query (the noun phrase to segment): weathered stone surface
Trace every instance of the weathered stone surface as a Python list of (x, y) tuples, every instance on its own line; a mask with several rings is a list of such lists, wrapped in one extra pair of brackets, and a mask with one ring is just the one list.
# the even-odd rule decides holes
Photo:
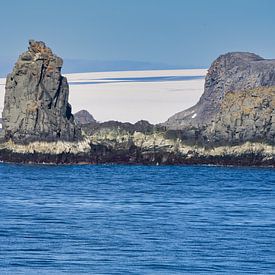
[(82, 125), (94, 122), (96, 122), (96, 121), (92, 115), (86, 110), (82, 110), (74, 114), (74, 117), (75, 121), (78, 125)]
[(242, 143), (247, 141), (256, 142), (264, 142), (272, 144), (275, 144), (275, 86), (268, 88), (259, 88), (253, 89), (240, 93), (235, 93), (231, 92), (226, 94), (221, 105), (219, 114), (215, 118), (214, 122), (208, 126), (205, 134), (210, 138), (212, 143), (233, 144)]
[(204, 92), (198, 103), (194, 106), (182, 112), (176, 114), (170, 118), (168, 120), (164, 125), (169, 129), (183, 129), (187, 126), (191, 125), (195, 127), (202, 125), (209, 125), (215, 120), (215, 116), (220, 112), (221, 105), (225, 96), (228, 92), (241, 93), (247, 90), (258, 87), (269, 87), (275, 85), (275, 60), (266, 60), (255, 54), (242, 52), (235, 52), (222, 55), (212, 63), (205, 80)]
[(188, 144), (197, 144), (205, 146), (233, 145), (248, 142), (261, 142), (275, 145), (275, 86), (271, 87), (262, 87), (249, 90), (240, 93), (232, 92), (228, 92), (224, 97), (219, 110), (219, 113), (216, 114), (211, 123), (202, 125), (189, 125), (180, 130), (168, 130), (166, 136), (173, 138), (179, 138)]
[(24, 143), (38, 140), (51, 141), (61, 140), (74, 141), (81, 139), (81, 130), (75, 125), (73, 116), (71, 112), (71, 107), (68, 102), (69, 90), (67, 79), (61, 75), (61, 69), (63, 62), (61, 58), (53, 54), (51, 50), (42, 42), (30, 40), (28, 51), (22, 54), (19, 58), (11, 74), (7, 75), (5, 99), (3, 114), (3, 128), (6, 140), (10, 139), (16, 142)]

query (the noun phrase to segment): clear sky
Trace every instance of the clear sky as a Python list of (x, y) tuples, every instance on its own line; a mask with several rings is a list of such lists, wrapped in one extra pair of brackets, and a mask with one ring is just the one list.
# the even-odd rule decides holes
[(1, 36), (0, 49), (0, 58), (15, 58), (26, 49), (28, 39), (32, 38), (45, 41), (56, 53), (64, 58), (91, 60), (127, 60), (163, 63), (185, 67), (208, 67), (213, 60), (221, 54), (230, 51), (248, 51), (257, 53), (266, 58), (275, 58), (275, 0), (269, 0), (12, 0), (1, 0), (0, 29)]

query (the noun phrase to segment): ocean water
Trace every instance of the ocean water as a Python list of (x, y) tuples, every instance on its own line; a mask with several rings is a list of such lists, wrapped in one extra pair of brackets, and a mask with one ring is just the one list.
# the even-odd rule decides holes
[(184, 274), (275, 274), (275, 169), (193, 166), (114, 166), (110, 165), (90, 166), (44, 166), (0, 164), (0, 274)]

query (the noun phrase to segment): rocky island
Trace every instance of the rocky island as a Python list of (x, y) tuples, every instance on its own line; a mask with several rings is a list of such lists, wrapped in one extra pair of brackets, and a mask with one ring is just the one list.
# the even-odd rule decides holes
[(72, 114), (72, 108), (68, 102), (69, 88), (66, 78), (61, 75), (62, 59), (53, 54), (51, 50), (42, 42), (30, 41), (28, 51), (20, 56), (11, 74), (7, 76), (5, 99), (3, 114), (3, 129), (0, 144), (0, 160), (9, 162), (32, 163), (83, 163), (174, 164), (210, 164), (275, 166), (275, 60), (266, 60), (255, 54), (238, 52), (223, 55), (213, 62), (206, 76), (204, 92), (198, 103), (193, 107), (174, 115), (165, 122), (158, 125), (152, 125), (145, 121), (140, 121), (134, 124), (112, 121), (99, 123), (91, 116), (84, 111), (76, 114), (76, 120)]

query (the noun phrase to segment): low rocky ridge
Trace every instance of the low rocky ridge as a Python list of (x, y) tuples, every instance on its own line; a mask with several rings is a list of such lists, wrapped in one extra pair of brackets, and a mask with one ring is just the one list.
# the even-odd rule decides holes
[(104, 123), (93, 122), (88, 124), (82, 125), (82, 130), (89, 136), (93, 135), (96, 132), (101, 130), (102, 129), (108, 129), (112, 131), (115, 130), (125, 131), (130, 133), (131, 135), (135, 132), (140, 132), (146, 134), (152, 133), (160, 130), (164, 130), (165, 128), (163, 127), (151, 124), (147, 121), (143, 120), (140, 120), (134, 124), (126, 122), (112, 121), (102, 122)]
[(64, 140), (67, 141), (75, 141), (81, 139), (81, 130), (75, 125), (73, 116), (71, 112), (71, 107), (68, 102), (69, 90), (67, 79), (61, 75), (62, 59), (52, 53), (51, 49), (46, 46), (45, 43), (30, 40), (28, 51), (22, 54), (15, 65), (12, 73), (7, 76), (5, 98), (3, 114), (3, 128), (5, 135), (5, 140), (11, 140), (16, 143), (26, 143), (39, 140), (48, 141)]
[[(100, 123), (96, 121), (83, 111), (76, 115), (77, 122), (81, 127), (81, 131), (75, 124), (68, 101), (68, 88), (66, 80), (60, 74), (60, 66), (55, 65), (54, 74), (48, 76), (44, 69), (49, 67), (48, 60), (57, 59), (42, 42), (32, 42), (30, 44), (31, 59), (23, 60), (21, 56), (12, 74), (8, 78), (7, 84), (18, 78), (22, 82), (19, 89), (17, 83), (6, 87), (6, 92), (4, 116), (4, 138), (0, 146), (0, 160), (12, 162), (55, 163), (100, 163), (185, 164), (262, 165), (275, 166), (275, 155), (274, 146), (275, 126), (274, 110), (275, 104), (274, 61), (267, 61), (253, 54), (232, 53), (220, 57), (212, 65), (206, 78), (205, 91), (198, 104), (194, 107), (168, 120), (164, 125), (153, 125), (146, 121), (140, 121), (134, 124), (111, 121)], [(46, 57), (42, 59), (41, 72), (39, 79), (31, 75), (36, 58), (31, 51), (39, 45), (39, 53), (46, 51)], [(33, 113), (29, 114), (28, 105), (24, 101), (24, 96), (29, 100), (41, 100)], [(17, 66), (25, 68), (22, 80)], [(24, 142), (17, 142), (20, 137)], [(18, 106), (19, 111), (12, 104)]]

